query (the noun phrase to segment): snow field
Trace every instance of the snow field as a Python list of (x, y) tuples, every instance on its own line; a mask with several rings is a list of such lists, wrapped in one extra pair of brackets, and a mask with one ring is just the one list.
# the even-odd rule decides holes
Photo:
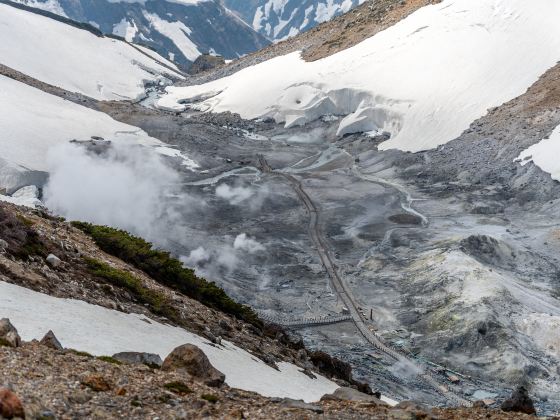
[(56, 298), (29, 290), (16, 285), (0, 282), (0, 318), (9, 318), (17, 329), (23, 340), (41, 339), (47, 331), (52, 330), (65, 348), (71, 348), (97, 355), (111, 355), (118, 352), (129, 351), (156, 353), (164, 358), (176, 347), (188, 343), (196, 345), (203, 350), (214, 367), (226, 375), (226, 383), (232, 387), (255, 392), (267, 397), (284, 397), (303, 400), (307, 402), (317, 401), (325, 394), (334, 392), (339, 386), (318, 374), (315, 380), (302, 373), (300, 368), (289, 363), (278, 363), (279, 371), (275, 370), (247, 352), (226, 341), (219, 347), (213, 345), (201, 337), (180, 328), (162, 324), (137, 314), (126, 314), (76, 300)]
[(200, 109), (216, 112), (233, 111), (248, 119), (269, 116), (289, 126), (303, 124), (329, 114), (345, 115), (339, 126), (339, 134), (366, 131), (388, 131), (393, 137), (380, 145), (381, 149), (395, 148), (414, 152), (434, 148), (457, 137), (475, 120), (486, 114), (488, 108), (497, 106), (520, 95), (560, 59), (560, 26), (557, 21), (560, 11), (560, 2), (553, 0), (445, 0), (440, 4), (423, 7), (397, 24), (351, 48), (324, 59), (309, 63), (302, 60), (299, 53), (292, 53), (245, 69), (226, 78), (198, 86), (168, 88), (168, 95), (159, 100), (159, 107), (166, 109), (181, 110), (185, 108), (184, 101), (201, 100)]
[[(52, 19), (12, 7), (4, 4), (0, 4), (0, 45), (0, 63), (39, 80), (72, 92), (77, 92), (99, 100), (137, 100), (145, 97), (144, 82), (162, 82), (170, 71), (124, 42), (109, 38), (98, 37), (87, 31), (79, 29)], [(172, 74), (177, 78), (183, 78), (178, 74)]]

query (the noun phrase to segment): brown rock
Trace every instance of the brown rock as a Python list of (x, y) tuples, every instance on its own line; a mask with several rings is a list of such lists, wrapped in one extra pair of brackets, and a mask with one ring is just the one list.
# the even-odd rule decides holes
[(15, 417), (21, 418), (25, 418), (25, 413), (20, 399), (11, 391), (6, 388), (0, 388), (0, 417), (4, 418), (11, 419)]
[[(394, 407), (394, 410), (397, 411), (410, 414), (412, 419), (435, 419), (437, 418), (428, 406), (418, 403), (411, 401), (402, 401)], [(401, 416), (405, 416), (402, 413)]]
[(343, 401), (353, 401), (368, 402), (377, 404), (382, 405), (386, 405), (386, 404), (374, 396), (366, 394), (352, 388), (346, 387), (341, 387), (336, 389), (334, 393), (325, 395), (320, 399), (323, 401), (336, 400)]
[(501, 407), (502, 411), (511, 412), (518, 412), (528, 414), (536, 414), (535, 408), (526, 388), (523, 386), (521, 386), (515, 390), (510, 398), (504, 401)]
[(21, 339), (15, 327), (10, 323), (9, 319), (5, 318), (0, 320), (0, 345), (12, 347), (19, 347), (21, 344)]
[(63, 347), (59, 341), (51, 330), (49, 330), (47, 334), (44, 336), (40, 342), (40, 344), (55, 350), (63, 350)]
[(186, 344), (178, 347), (165, 359), (162, 366), (162, 370), (170, 371), (171, 370), (184, 370), (196, 379), (200, 380), (209, 386), (217, 387), (223, 384), (225, 380), (225, 375), (212, 366), (206, 355), (196, 346), (190, 344)]
[(111, 390), (113, 386), (110, 382), (100, 375), (89, 375), (82, 379), (81, 384), (88, 387), (94, 391), (99, 392), (105, 392)]

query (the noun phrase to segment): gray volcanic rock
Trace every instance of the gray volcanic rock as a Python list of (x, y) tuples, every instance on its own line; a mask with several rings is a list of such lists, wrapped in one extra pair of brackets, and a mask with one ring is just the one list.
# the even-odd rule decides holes
[(112, 355), (113, 358), (127, 364), (144, 364), (151, 367), (161, 367), (163, 363), (162, 359), (159, 355), (150, 353), (128, 352), (122, 352)]

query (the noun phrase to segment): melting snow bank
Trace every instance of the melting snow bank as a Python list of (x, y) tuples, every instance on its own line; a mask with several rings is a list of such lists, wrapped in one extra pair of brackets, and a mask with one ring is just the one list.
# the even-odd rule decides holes
[(518, 162), (523, 166), (532, 161), (536, 165), (544, 171), (550, 174), (554, 180), (560, 181), (560, 160), (558, 157), (560, 154), (560, 126), (558, 126), (551, 135), (550, 137), (545, 139), (523, 151), (516, 160)]
[(552, 0), (445, 0), (439, 4), (422, 8), (394, 26), (351, 48), (319, 61), (307, 63), (296, 53), (276, 58), (243, 70), (229, 77), (198, 86), (168, 88), (168, 95), (159, 101), (160, 108), (183, 110), (186, 103), (200, 100), (199, 109), (216, 112), (233, 111), (245, 118), (272, 117), (288, 126), (306, 123), (327, 114), (347, 115), (339, 124), (339, 134), (364, 131), (388, 131), (393, 137), (381, 145), (382, 149), (395, 148), (410, 151), (430, 149), (458, 137), (472, 122), (485, 114), (488, 108), (497, 106), (520, 95), (560, 59), (560, 28), (557, 18), (560, 14), (560, 2)]
[(145, 96), (144, 82), (165, 82), (168, 74), (177, 79), (183, 79), (181, 75), (160, 65), (157, 61), (165, 62), (166, 60), (152, 53), (157, 58), (151, 58), (124, 42), (109, 38), (96, 36), (91, 33), (43, 16), (9, 6), (4, 4), (0, 4), (0, 46), (0, 57), (3, 64), (44, 82), (74, 92), (78, 92), (99, 100), (117, 100), (140, 99)]
[(181, 159), (185, 166), (192, 169), (197, 167), (196, 163), (178, 151), (171, 149), (157, 139), (151, 137), (141, 129), (115, 121), (107, 115), (62, 99), (3, 76), (0, 76), (0, 126), (2, 130), (2, 141), (0, 141), (0, 187), (12, 192), (25, 185), (35, 184), (40, 185), (45, 181), (48, 168), (46, 157), (49, 150), (58, 145), (74, 140), (88, 140), (94, 136), (117, 142), (130, 143), (154, 147), (157, 153)]
[(183, 329), (158, 323), (141, 315), (121, 313), (77, 300), (56, 298), (0, 281), (0, 318), (8, 317), (16, 327), (24, 340), (40, 339), (48, 330), (52, 330), (66, 348), (72, 348), (96, 355), (111, 355), (118, 352), (131, 351), (157, 353), (164, 359), (176, 346), (188, 343), (193, 344), (201, 348), (215, 367), (226, 375), (226, 382), (229, 386), (255, 392), (268, 397), (287, 397), (311, 402), (319, 400), (325, 394), (334, 392), (339, 386), (318, 374), (315, 380), (302, 373), (300, 367), (287, 363), (278, 363), (279, 371), (275, 370), (247, 352), (226, 341), (219, 347), (212, 345), (206, 340)]
[(0, 194), (0, 201), (2, 201), (18, 205), (32, 208), (36, 208), (42, 205), (42, 203), (39, 199), (39, 193), (38, 188), (34, 185), (30, 185), (32, 186), (27, 186), (20, 189), (15, 192), (10, 196)]

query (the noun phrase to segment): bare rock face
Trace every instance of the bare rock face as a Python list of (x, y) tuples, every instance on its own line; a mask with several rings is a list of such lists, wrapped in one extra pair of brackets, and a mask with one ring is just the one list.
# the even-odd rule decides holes
[(178, 347), (171, 352), (164, 361), (162, 366), (162, 370), (175, 370), (179, 371), (184, 370), (196, 379), (200, 380), (209, 386), (218, 387), (224, 383), (225, 379), (225, 375), (212, 366), (206, 355), (196, 346), (190, 344), (186, 344)]
[(0, 320), (0, 345), (3, 345), (11, 347), (19, 347), (21, 344), (21, 339), (15, 327), (10, 323), (9, 319), (5, 318)]
[(0, 388), (0, 417), (8, 419), (17, 418), (25, 418), (25, 414), (21, 400), (11, 391), (6, 388)]
[(50, 329), (47, 334), (44, 336), (40, 342), (40, 344), (55, 350), (63, 350), (63, 347), (55, 335)]
[(515, 390), (510, 398), (504, 401), (501, 407), (502, 411), (511, 412), (516, 412), (523, 413), (531, 415), (532, 414), (537, 414), (532, 401), (529, 396), (528, 391), (524, 386), (521, 386)]

